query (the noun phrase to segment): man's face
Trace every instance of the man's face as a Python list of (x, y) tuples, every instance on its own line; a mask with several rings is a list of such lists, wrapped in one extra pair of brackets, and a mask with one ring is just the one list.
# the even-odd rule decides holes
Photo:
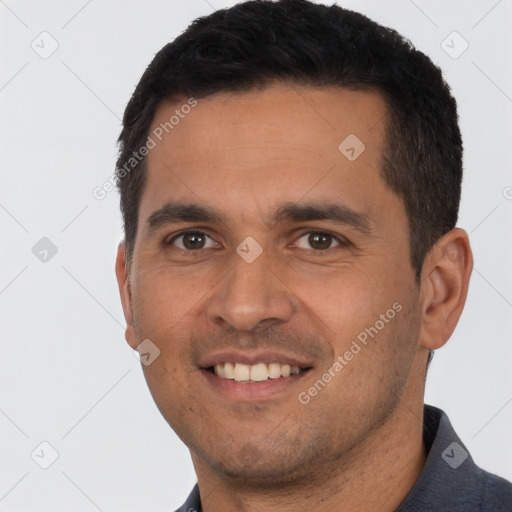
[[(385, 128), (385, 103), (377, 93), (274, 84), (259, 92), (218, 94), (203, 100), (174, 126), (147, 156), (147, 180), (141, 202), (129, 285), (133, 323), (128, 326), (127, 339), (134, 348), (147, 338), (159, 348), (161, 355), (143, 369), (151, 392), (163, 416), (191, 450), (195, 463), (235, 476), (270, 482), (289, 480), (348, 454), (381, 426), (424, 376), (410, 369), (417, 368), (419, 320), (418, 291), (410, 261), (408, 222), (402, 200), (386, 186), (380, 174)], [(172, 117), (183, 103), (161, 103), (149, 133)]]

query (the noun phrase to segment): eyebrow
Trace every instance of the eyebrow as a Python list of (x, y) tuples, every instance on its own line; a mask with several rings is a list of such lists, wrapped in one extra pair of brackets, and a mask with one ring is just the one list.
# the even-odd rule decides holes
[[(318, 220), (325, 220), (355, 228), (364, 234), (369, 235), (374, 229), (374, 225), (366, 214), (356, 211), (345, 205), (337, 203), (316, 203), (300, 204), (289, 202), (278, 207), (274, 214), (272, 224), (288, 221), (295, 222), (302, 222)], [(149, 234), (166, 225), (185, 222), (222, 223), (226, 221), (220, 211), (213, 208), (191, 203), (168, 202), (150, 215), (147, 221), (147, 226)]]
[(353, 227), (360, 231), (364, 234), (369, 235), (374, 229), (374, 225), (366, 214), (356, 211), (345, 205), (337, 203), (328, 203), (319, 204), (315, 203), (304, 204), (288, 203), (283, 205), (277, 210), (276, 221), (281, 222), (286, 221), (301, 222), (319, 220), (325, 220), (344, 225)]
[(152, 232), (165, 225), (169, 224), (173, 224), (181, 222), (194, 222), (217, 223), (223, 222), (222, 215), (214, 209), (195, 204), (168, 202), (159, 209), (153, 212), (149, 217), (147, 221), (148, 231)]

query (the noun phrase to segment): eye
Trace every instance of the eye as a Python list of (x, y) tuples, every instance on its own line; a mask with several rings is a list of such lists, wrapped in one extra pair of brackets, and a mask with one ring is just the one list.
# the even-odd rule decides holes
[(329, 232), (313, 231), (301, 236), (295, 243), (297, 247), (305, 249), (314, 249), (320, 251), (330, 249), (337, 246), (345, 246), (349, 243), (343, 241)]
[(175, 236), (165, 243), (167, 245), (171, 245), (179, 248), (184, 250), (191, 251), (202, 249), (215, 247), (216, 243), (209, 236), (202, 232), (198, 231), (187, 231)]

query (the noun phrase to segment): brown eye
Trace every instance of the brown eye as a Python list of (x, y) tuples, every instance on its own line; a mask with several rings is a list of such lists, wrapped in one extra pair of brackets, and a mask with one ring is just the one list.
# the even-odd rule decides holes
[(190, 233), (192, 234), (187, 234), (183, 236), (183, 244), (187, 250), (192, 250), (204, 247), (205, 242), (205, 238), (202, 234)]
[(339, 240), (331, 234), (326, 232), (319, 232), (315, 231), (313, 232), (307, 233), (302, 236), (297, 240), (296, 245), (301, 248), (306, 249), (313, 249), (318, 251), (331, 249), (333, 247), (341, 245)]
[(328, 249), (332, 242), (332, 238), (330, 235), (321, 233), (311, 233), (308, 238), (308, 241), (312, 248), (322, 250)]
[[(201, 232), (195, 231), (193, 232), (186, 232), (179, 235), (173, 238), (169, 241), (169, 245), (173, 245), (181, 249), (190, 251), (213, 247), (214, 243), (209, 236)], [(208, 242), (211, 245), (207, 246)]]

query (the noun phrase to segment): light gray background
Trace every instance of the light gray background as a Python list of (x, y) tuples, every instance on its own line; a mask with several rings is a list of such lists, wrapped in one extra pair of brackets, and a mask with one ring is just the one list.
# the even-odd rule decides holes
[[(185, 498), (196, 479), (187, 451), (161, 417), (148, 392), (138, 361), (124, 340), (123, 318), (114, 275), (114, 258), (121, 231), (116, 191), (99, 202), (91, 193), (112, 175), (122, 112), (145, 67), (164, 44), (181, 32), (196, 17), (236, 2), (217, 0), (143, 1), (98, 0), (46, 1), (0, 0), (0, 143), (1, 157), (0, 218), (2, 238), (0, 268), (1, 343), (0, 376), (0, 511), (173, 511)], [(511, 170), (512, 80), (510, 63), (512, 0), (447, 1), (351, 1), (339, 2), (401, 32), (442, 67), (458, 101), (465, 148), (465, 177), (459, 226), (470, 231), (476, 262), (467, 305), (457, 330), (446, 347), (437, 352), (429, 374), (426, 401), (445, 409), (476, 461), (484, 468), (512, 480), (512, 382), (510, 378), (512, 309), (512, 179)], [(36, 258), (31, 249), (44, 236), (58, 247), (58, 253), (45, 263)], [(41, 52), (51, 50), (51, 40), (39, 33), (47, 31), (60, 47), (45, 60), (30, 47), (33, 40)], [(456, 60), (443, 51), (442, 41), (454, 55), (462, 49), (463, 41), (451, 33), (456, 30), (470, 45)], [(37, 465), (51, 462), (52, 450), (39, 444), (46, 440), (60, 455), (46, 471)]]

